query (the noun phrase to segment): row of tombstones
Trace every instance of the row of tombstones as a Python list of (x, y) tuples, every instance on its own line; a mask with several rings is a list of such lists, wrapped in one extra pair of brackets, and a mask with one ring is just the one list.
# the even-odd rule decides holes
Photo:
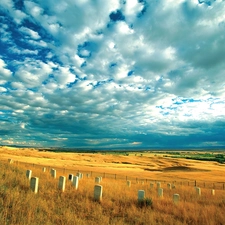
[[(32, 171), (27, 169), (26, 176), (30, 181), (30, 187), (33, 192), (36, 193), (38, 192), (38, 188), (39, 178), (35, 177), (31, 177)], [(68, 178), (72, 183), (76, 190), (78, 189), (78, 185), (79, 179), (83, 178), (83, 173), (77, 173), (77, 176), (72, 175), (74, 174), (69, 174)], [(94, 200), (98, 201), (102, 201), (102, 197), (103, 187), (100, 185), (95, 185), (94, 188)], [(66, 177), (64, 176), (60, 176), (59, 179), (58, 188), (63, 192), (65, 191)], [(145, 191), (143, 190), (139, 190), (138, 193), (138, 202), (144, 201), (145, 197)], [(161, 187), (161, 183), (157, 182), (158, 197), (162, 198), (163, 196), (163, 190)], [(173, 196), (173, 200), (174, 204), (178, 204), (180, 200), (180, 195), (178, 194), (174, 194)], [(195, 187), (195, 188), (197, 195), (201, 196), (201, 188), (197, 187)], [(95, 179), (95, 183), (99, 183), (102, 181), (102, 177), (96, 177)], [(131, 185), (131, 181), (127, 181), (127, 186), (130, 187)], [(54, 169), (51, 170), (51, 174), (54, 178), (55, 173), (53, 173)], [(151, 183), (150, 182), (150, 187), (153, 188), (155, 184)], [(170, 189), (171, 189), (171, 183), (166, 186)], [(215, 195), (215, 190), (212, 190), (212, 195)], [(175, 186), (172, 187), (175, 188)]]
[[(78, 179), (84, 178), (82, 173), (77, 173), (78, 178), (74, 178), (73, 174), (70, 174), (69, 177), (69, 181), (70, 179), (77, 190), (78, 187)], [(51, 169), (50, 172), (51, 176), (54, 178), (56, 178), (56, 171), (55, 169)], [(95, 179), (95, 183), (100, 183), (102, 181), (102, 177), (96, 177)], [(167, 186), (168, 189), (174, 189), (176, 185), (168, 183)], [(201, 188), (197, 187), (195, 187), (196, 191), (196, 192), (200, 197), (201, 193)], [(157, 189), (159, 190), (161, 187), (161, 182), (157, 182)], [(30, 177), (29, 180), (31, 177), (31, 175), (32, 171), (27, 171), (27, 177)], [(12, 159), (8, 159), (9, 164), (12, 164), (14, 161)], [(131, 187), (131, 181), (127, 181), (127, 186)], [(213, 195), (215, 195), (215, 191), (213, 188), (211, 191), (212, 196)], [(150, 183), (150, 188), (152, 188), (154, 187), (154, 183)], [(44, 172), (46, 172), (46, 168), (44, 166), (43, 171)], [(89, 176), (90, 178), (90, 174), (86, 174), (88, 179)], [(63, 179), (62, 177), (61, 179)]]
[[(30, 187), (31, 189), (35, 194), (38, 193), (38, 189), (39, 179), (38, 177), (32, 177), (32, 170), (27, 170), (26, 172), (26, 176), (30, 181)], [(72, 184), (77, 191), (78, 187), (79, 179), (81, 179), (83, 178), (83, 174), (78, 172), (76, 176), (72, 175), (74, 174), (69, 174), (68, 179), (69, 180), (73, 183)], [(100, 185), (95, 185), (94, 188), (94, 200), (99, 201), (103, 200), (102, 199), (102, 195), (103, 187)], [(63, 192), (65, 191), (66, 179), (66, 177), (64, 176), (60, 176), (59, 179), (58, 185), (58, 189), (62, 191)], [(56, 171), (55, 169), (51, 169), (50, 172), (51, 176), (54, 178), (56, 178)], [(102, 181), (102, 177), (96, 177), (95, 179), (95, 183), (99, 183)], [(46, 171), (44, 167), (43, 169), (44, 173)], [(88, 173), (87, 176), (88, 177), (89, 177)]]

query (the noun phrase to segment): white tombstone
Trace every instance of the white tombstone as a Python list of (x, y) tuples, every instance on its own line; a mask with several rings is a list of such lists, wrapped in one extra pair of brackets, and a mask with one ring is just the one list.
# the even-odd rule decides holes
[(98, 177), (100, 178), (100, 182), (102, 182), (102, 177)]
[(68, 181), (69, 179), (72, 183), (74, 175), (73, 174), (69, 174), (68, 177)]
[(150, 183), (150, 188), (153, 188), (154, 187), (154, 183)]
[(27, 170), (26, 172), (26, 176), (30, 181), (32, 174), (32, 170)]
[(180, 200), (180, 195), (178, 194), (174, 194), (173, 196), (173, 200), (174, 204), (178, 204)]
[(77, 191), (79, 182), (79, 177), (77, 176), (73, 176), (73, 179), (72, 184), (75, 188)]
[(95, 183), (100, 183), (100, 179), (101, 181), (100, 177), (95, 177)]
[(78, 176), (79, 180), (80, 179), (82, 178), (82, 174), (79, 172), (75, 175)]
[(144, 200), (145, 198), (145, 191), (143, 190), (138, 190), (138, 202), (140, 202)]
[(101, 202), (102, 201), (102, 197), (103, 187), (100, 185), (95, 185), (94, 188), (94, 200), (97, 201)]
[(169, 189), (171, 189), (171, 184), (169, 182), (167, 185), (168, 190)]
[(127, 180), (127, 186), (130, 187), (131, 187), (131, 181)]
[(161, 188), (161, 182), (157, 182), (157, 189)]
[(196, 188), (196, 192), (198, 196), (201, 196), (201, 188), (197, 187)]
[(38, 188), (39, 178), (37, 177), (31, 177), (30, 182), (30, 187), (32, 191), (36, 194), (38, 192)]
[(42, 169), (43, 172), (46, 172), (46, 168), (44, 166)]
[(83, 177), (83, 173), (80, 173), (80, 179), (84, 178)]
[(13, 162), (13, 160), (12, 159), (8, 159), (9, 164), (12, 164)]
[(86, 177), (89, 178), (90, 176), (90, 174), (86, 174)]
[(215, 190), (213, 189), (212, 188), (211, 193), (214, 197), (215, 193)]
[(52, 177), (55, 178), (56, 178), (56, 170), (55, 169), (51, 169), (51, 171), (50, 172)]
[(65, 191), (66, 177), (64, 176), (60, 176), (59, 179), (58, 187), (60, 191), (61, 190), (63, 193)]
[(163, 196), (163, 189), (162, 188), (158, 188), (158, 197), (162, 198)]

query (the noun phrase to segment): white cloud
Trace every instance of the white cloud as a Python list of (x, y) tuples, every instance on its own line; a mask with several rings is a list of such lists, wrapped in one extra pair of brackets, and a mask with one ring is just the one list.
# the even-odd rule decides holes
[(24, 49), (18, 49), (18, 48), (14, 46), (14, 47), (9, 48), (9, 52), (10, 51), (13, 53), (21, 55), (24, 54), (28, 54), (29, 56), (29, 54), (33, 55), (37, 55), (38, 54), (38, 50), (34, 50)]
[(15, 74), (16, 79), (17, 79), (21, 82), (23, 82), (25, 86), (30, 88), (34, 87), (38, 87), (41, 86), (42, 82), (44, 82), (52, 72), (52, 69), (50, 65), (45, 63), (41, 61), (35, 60), (26, 59), (24, 62), (18, 62), (18, 61), (14, 64), (17, 64), (19, 67)]
[(5, 88), (0, 86), (0, 92), (6, 92), (8, 90)]
[(6, 82), (10, 80), (12, 73), (9, 69), (6, 68), (6, 66), (5, 62), (1, 59), (0, 60), (0, 84), (5, 84)]
[(32, 30), (26, 27), (20, 27), (19, 30), (20, 31), (26, 35), (28, 35), (28, 37), (32, 37), (31, 38), (36, 40), (39, 39), (40, 39), (40, 37), (38, 33), (38, 32)]
[[(41, 143), (67, 143), (68, 145), (88, 143), (94, 143), (98, 145), (112, 146), (117, 142), (130, 145), (137, 143), (141, 146), (148, 145), (156, 146), (160, 143), (165, 144), (173, 135), (187, 138), (196, 133), (206, 135), (207, 123), (211, 123), (215, 127), (214, 134), (220, 129), (216, 122), (225, 120), (223, 113), (225, 109), (224, 42), (225, 19), (223, 11), (225, 6), (222, 1), (213, 1), (209, 7), (205, 2), (201, 4), (197, 1), (142, 1), (132, 0), (122, 1), (84, 0), (72, 1), (68, 0), (30, 1), (24, 1), (24, 12), (17, 10), (12, 2), (3, 0), (0, 5), (4, 7), (6, 16), (16, 15), (15, 27), (3, 21), (0, 30), (3, 35), (1, 41), (3, 48), (0, 61), (0, 91), (5, 92), (1, 95), (0, 104), (4, 109), (13, 111), (12, 115), (7, 115), (15, 122), (9, 127), (16, 130), (23, 127), (23, 132), (29, 134), (28, 127), (34, 128)], [(110, 17), (111, 12), (121, 12), (125, 19), (113, 21)], [(14, 144), (23, 142), (15, 137)], [(55, 140), (55, 133), (62, 135)], [(16, 34), (23, 35), (19, 39)], [(197, 122), (204, 125), (198, 127)], [(46, 133), (43, 137), (43, 129)]]
[(55, 77), (59, 85), (63, 85), (62, 86), (67, 84), (69, 83), (73, 83), (75, 81), (76, 77), (76, 76), (69, 71), (69, 68), (63, 67), (59, 67), (57, 72), (54, 73), (54, 77)]
[(1, 3), (1, 7), (9, 12), (9, 14), (17, 24), (21, 24), (21, 22), (28, 16), (25, 13), (20, 10), (16, 9), (15, 10), (14, 3), (12, 0), (2, 0)]
[(144, 6), (144, 5), (137, 0), (127, 0), (125, 6), (124, 12), (126, 19), (129, 23), (132, 23), (136, 18), (138, 13), (139, 13), (143, 10)]

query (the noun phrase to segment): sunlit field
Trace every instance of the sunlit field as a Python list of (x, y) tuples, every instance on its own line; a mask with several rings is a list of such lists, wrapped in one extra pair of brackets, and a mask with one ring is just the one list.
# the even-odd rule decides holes
[[(209, 162), (167, 157), (163, 154), (146, 152), (142, 153), (117, 154), (101, 153), (60, 153), (46, 152), (29, 149), (17, 149), (0, 147), (0, 218), (1, 224), (23, 225), (32, 224), (107, 224), (204, 224), (225, 224), (225, 204), (224, 175), (225, 169), (224, 165), (217, 162)], [(94, 201), (95, 176), (102, 176), (103, 197), (101, 202)], [(32, 170), (32, 177), (39, 177), (39, 187), (37, 195), (30, 188), (30, 182), (26, 177), (27, 169)], [(68, 175), (72, 173), (76, 175), (78, 171), (84, 174), (80, 180), (77, 191), (68, 179)], [(64, 193), (58, 189), (59, 176), (66, 176), (66, 187)], [(138, 203), (138, 190), (145, 190), (145, 201)], [(157, 184), (160, 180), (163, 191), (163, 197), (158, 197)], [(50, 168), (55, 168), (57, 172), (56, 180), (50, 176)], [(180, 201), (176, 205), (173, 201), (173, 194), (180, 194)], [(201, 188), (201, 196), (197, 194), (195, 184)], [(131, 180), (131, 186), (127, 187), (127, 180)], [(168, 182), (175, 188), (168, 189)], [(13, 159), (13, 164), (8, 163), (8, 159)], [(216, 195), (211, 195), (214, 187)], [(46, 166), (46, 172), (41, 171)]]

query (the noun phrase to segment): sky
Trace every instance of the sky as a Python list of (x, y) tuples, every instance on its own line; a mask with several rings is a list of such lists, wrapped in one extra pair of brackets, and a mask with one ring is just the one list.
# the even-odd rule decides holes
[(0, 5), (0, 145), (15, 145), (22, 146), (115, 149), (135, 148), (144, 149), (221, 148), (225, 146), (225, 0), (79, 0), (1, 0)]

